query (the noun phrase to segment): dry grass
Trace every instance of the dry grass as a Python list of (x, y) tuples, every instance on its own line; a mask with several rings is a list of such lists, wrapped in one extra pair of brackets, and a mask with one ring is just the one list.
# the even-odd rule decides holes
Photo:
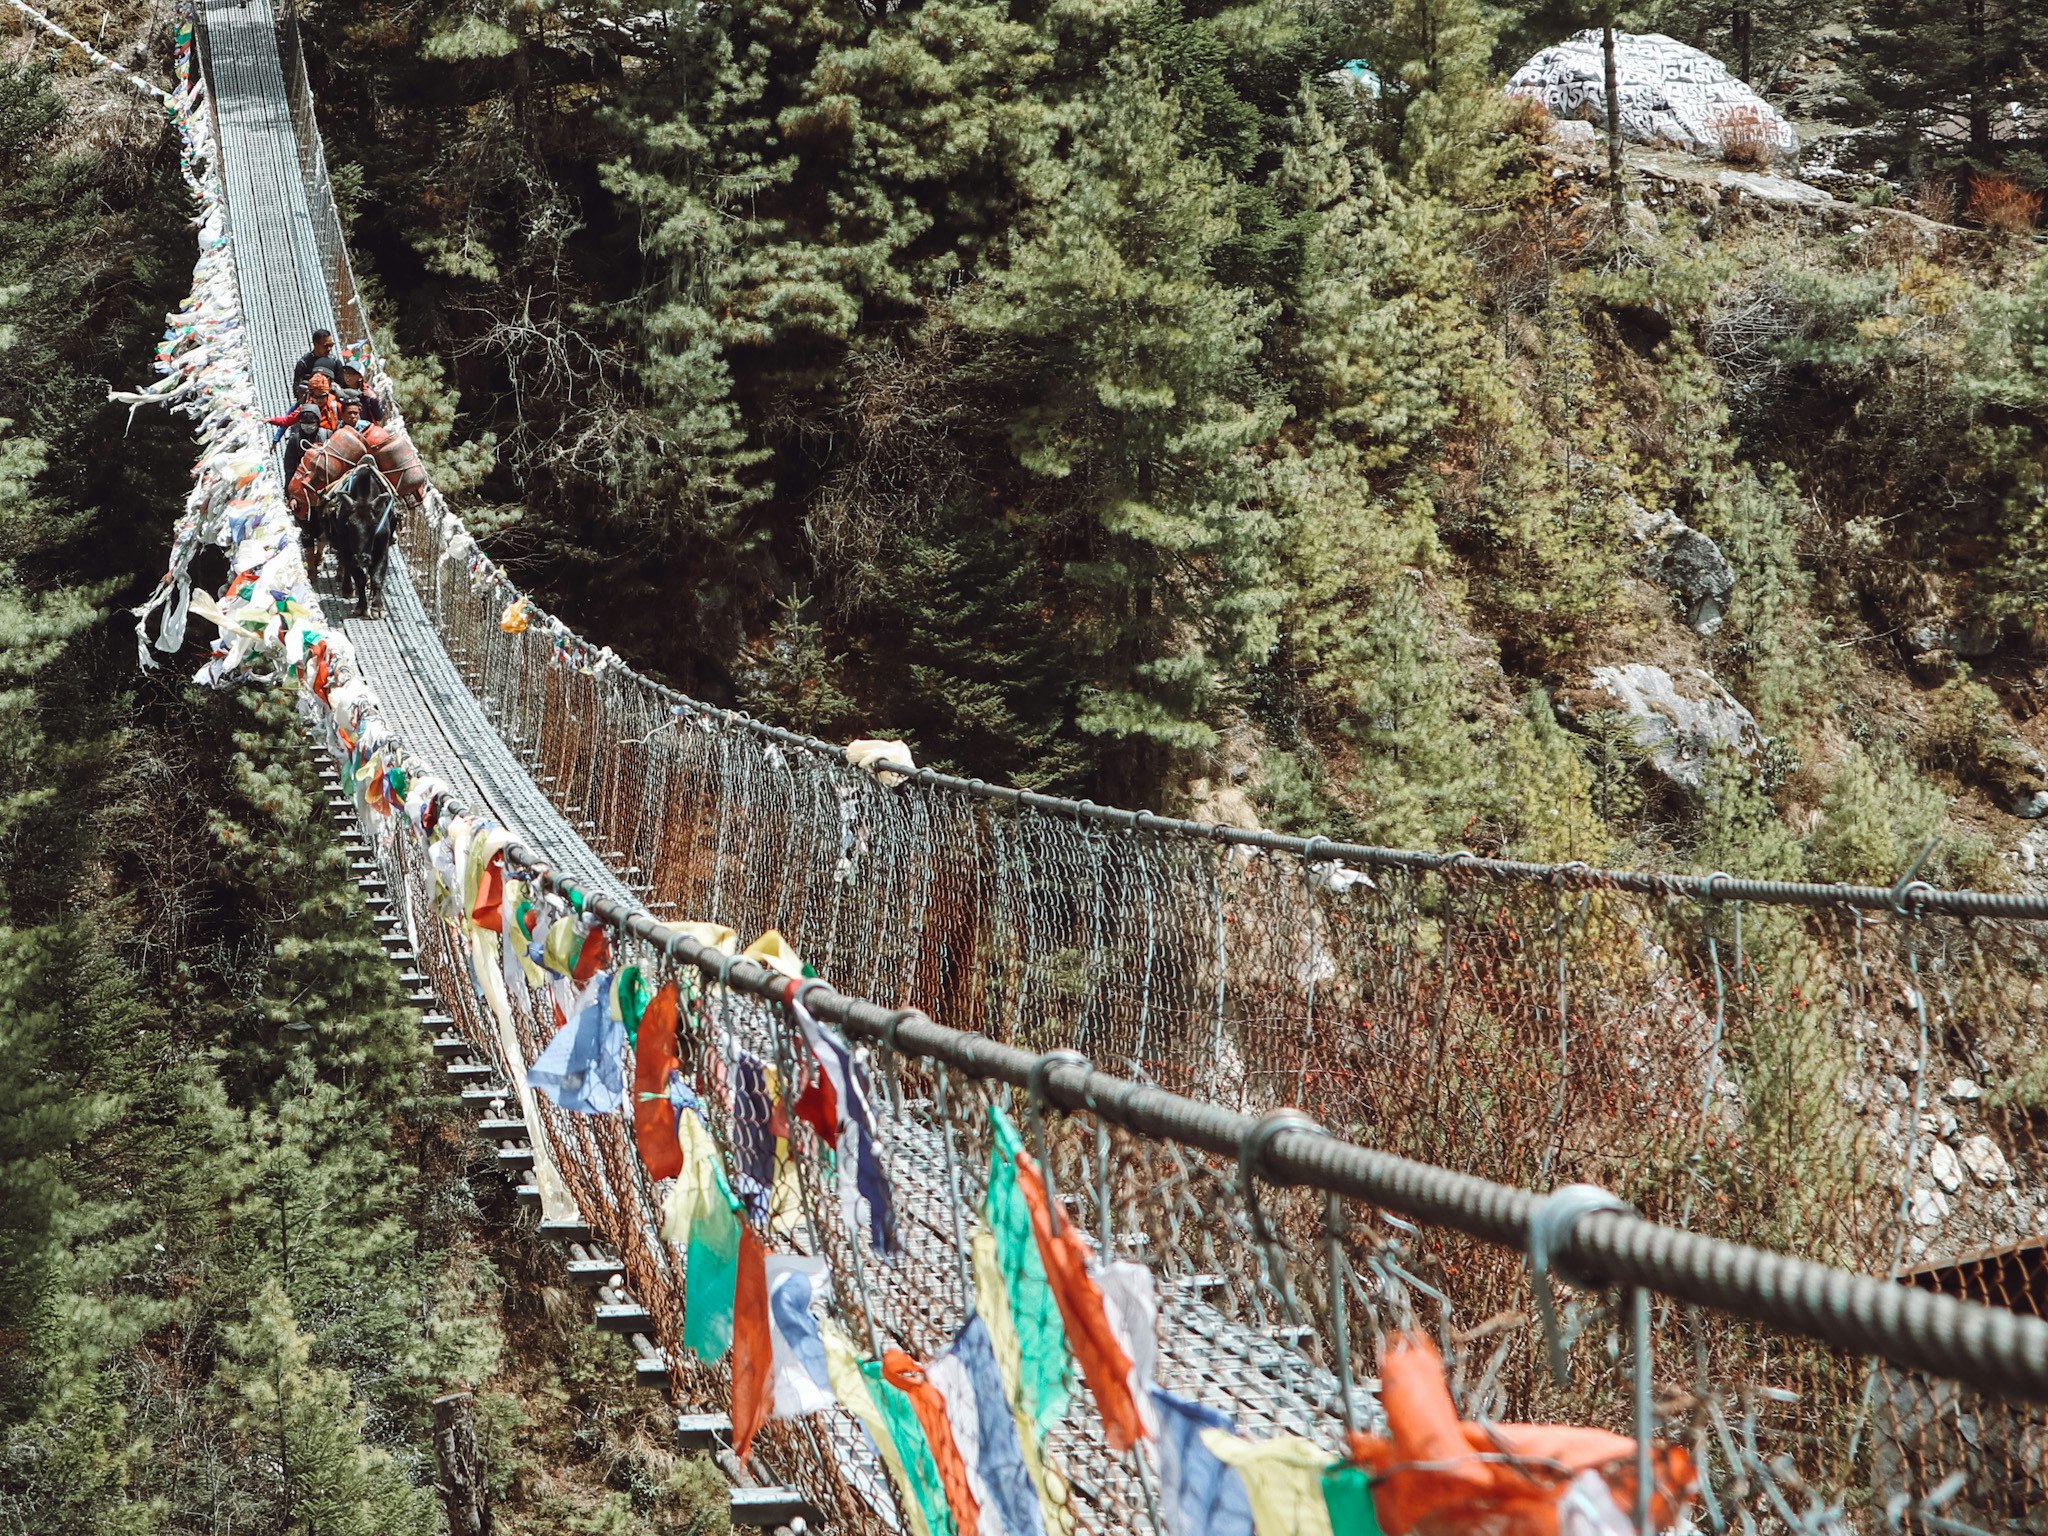
[(1717, 119), (1721, 138), (1721, 158), (1728, 164), (1739, 167), (1765, 168), (1772, 164), (1778, 152), (1775, 129), (1763, 112), (1753, 107), (1730, 107)]
[(1966, 211), (1968, 217), (1997, 232), (2011, 234), (2026, 234), (2035, 227), (2044, 201), (2042, 193), (2026, 189), (2008, 175), (1972, 177)]

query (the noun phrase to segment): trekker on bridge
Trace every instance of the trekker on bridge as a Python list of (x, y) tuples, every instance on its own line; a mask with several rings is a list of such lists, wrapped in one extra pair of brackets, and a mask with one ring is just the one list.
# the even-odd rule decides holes
[(298, 407), (293, 426), (287, 431), (283, 460), (284, 481), (288, 484), (308, 448), (323, 440), (327, 435), (319, 408), (310, 403)]
[(331, 383), (342, 378), (344, 365), (337, 354), (334, 334), (328, 329), (317, 329), (312, 336), (312, 350), (300, 359), (294, 368), (293, 381), (295, 399), (303, 401), (307, 398), (311, 378), (316, 373), (324, 373)]
[(339, 383), (343, 404), (353, 401), (360, 406), (360, 421), (364, 423), (380, 424), (384, 417), (384, 407), (379, 397), (368, 388), (362, 371), (353, 364), (343, 363)]

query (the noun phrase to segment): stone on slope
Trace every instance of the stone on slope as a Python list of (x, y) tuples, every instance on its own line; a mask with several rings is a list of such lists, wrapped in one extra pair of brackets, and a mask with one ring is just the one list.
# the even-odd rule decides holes
[[(1620, 124), (1624, 138), (1643, 144), (1669, 144), (1696, 154), (1721, 157), (1733, 149), (1763, 159), (1795, 154), (1798, 141), (1789, 123), (1714, 57), (1660, 34), (1620, 34), (1615, 38)], [(1508, 93), (1538, 101), (1556, 118), (1576, 118), (1604, 126), (1606, 114), (1604, 62), (1600, 30), (1589, 29), (1537, 54), (1509, 81)]]
[(1711, 635), (1720, 627), (1728, 598), (1736, 583), (1735, 571), (1713, 539), (1682, 521), (1675, 513), (1640, 510), (1632, 520), (1631, 532), (1643, 549), (1639, 567), (1644, 575), (1669, 589), (1684, 605), (1688, 624), (1700, 635)]
[(1565, 700), (1576, 713), (1616, 709), (1628, 718), (1635, 740), (1661, 774), (1680, 787), (1697, 791), (1705, 786), (1707, 767), (1716, 751), (1731, 750), (1744, 758), (1756, 753), (1765, 738), (1752, 714), (1710, 675), (1696, 668), (1683, 669), (1677, 678), (1660, 667), (1641, 662), (1592, 668), (1589, 684)]

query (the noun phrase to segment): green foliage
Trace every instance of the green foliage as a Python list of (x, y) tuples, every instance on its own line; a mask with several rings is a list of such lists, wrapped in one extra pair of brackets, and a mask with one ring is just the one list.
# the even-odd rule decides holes
[(1894, 748), (1854, 746), (1822, 798), (1820, 823), (1809, 838), (1809, 859), (1812, 878), (1889, 885), (1913, 862), (1943, 823), (1947, 803), (1939, 791), (1916, 774)]
[(1888, 148), (1922, 174), (1963, 166), (1984, 170), (2012, 166), (2038, 180), (2048, 167), (2042, 160), (2048, 141), (2040, 125), (2048, 94), (2037, 60), (2048, 43), (2048, 17), (2031, 0), (1967, 0), (1962, 6), (1900, 0), (1858, 30), (1850, 60), (1851, 114), (1874, 125), (1889, 141)]

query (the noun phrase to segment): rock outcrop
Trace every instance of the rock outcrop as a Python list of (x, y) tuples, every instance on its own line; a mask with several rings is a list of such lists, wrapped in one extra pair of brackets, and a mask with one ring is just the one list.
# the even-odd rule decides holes
[[(1620, 127), (1625, 138), (1642, 144), (1674, 146), (1698, 154), (1763, 162), (1796, 154), (1797, 138), (1789, 123), (1714, 57), (1661, 34), (1621, 34), (1616, 37)], [(1556, 118), (1606, 123), (1605, 69), (1600, 31), (1587, 30), (1534, 56), (1509, 82), (1508, 93), (1538, 101)]]
[(1675, 786), (1696, 791), (1704, 787), (1709, 763), (1717, 752), (1727, 750), (1748, 758), (1762, 746), (1764, 737), (1753, 715), (1706, 672), (1691, 667), (1674, 676), (1660, 667), (1642, 662), (1593, 668), (1586, 686), (1566, 693), (1561, 700), (1575, 715), (1611, 710), (1626, 716), (1635, 740), (1653, 767)]
[(1711, 635), (1720, 627), (1728, 599), (1736, 584), (1736, 573), (1713, 539), (1682, 521), (1675, 513), (1639, 510), (1631, 521), (1631, 533), (1643, 550), (1638, 565), (1643, 575), (1670, 590), (1685, 609), (1687, 622), (1699, 635)]

